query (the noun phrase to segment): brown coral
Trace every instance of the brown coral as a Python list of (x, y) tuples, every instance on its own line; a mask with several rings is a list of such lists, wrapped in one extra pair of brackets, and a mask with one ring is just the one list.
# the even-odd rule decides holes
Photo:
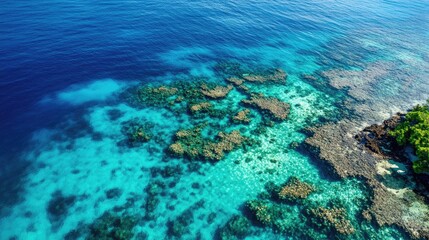
[(190, 110), (192, 113), (196, 113), (204, 111), (208, 111), (212, 109), (213, 105), (209, 102), (200, 102), (202, 103), (198, 103), (190, 106)]
[(243, 81), (245, 80), (234, 77), (230, 77), (232, 78), (227, 78), (226, 80), (231, 83), (232, 83), (236, 86), (239, 86), (243, 84), (245, 82)]
[(169, 99), (179, 93), (179, 89), (174, 87), (161, 86), (157, 87), (149, 86), (143, 86), (145, 87), (140, 87), (137, 91), (138, 101), (145, 104), (157, 106), (164, 106), (170, 102), (172, 101)]
[(273, 72), (273, 73), (265, 75), (260, 75), (252, 74), (244, 75), (243, 78), (246, 81), (256, 83), (263, 83), (267, 82), (282, 83), (286, 82), (287, 75), (285, 71), (281, 69), (275, 69)]
[(169, 146), (169, 151), (175, 155), (180, 156), (182, 156), (185, 152), (185, 151), (181, 143), (174, 143)]
[(228, 93), (232, 90), (233, 86), (232, 85), (224, 86), (215, 86), (214, 88), (210, 88), (205, 84), (204, 83), (201, 87), (201, 93), (205, 96), (214, 99), (218, 99), (226, 97)]
[(250, 99), (251, 100), (242, 100), (243, 103), (251, 106), (255, 107), (261, 111), (268, 114), (273, 120), (282, 121), (286, 119), (290, 111), (290, 105), (287, 103), (283, 102), (276, 98), (272, 97), (266, 97), (262, 95), (252, 95)]
[(241, 111), (239, 111), (234, 117), (233, 115), (232, 121), (236, 123), (248, 123), (252, 120), (249, 117), (250, 111), (249, 109), (245, 109)]
[(218, 140), (217, 142), (211, 142), (204, 146), (203, 154), (206, 159), (215, 160), (221, 160), (224, 156), (226, 152), (229, 152), (233, 150), (242, 144), (247, 138), (242, 136), (241, 135), (239, 131), (232, 131), (231, 133), (219, 132), (217, 136)]
[(307, 198), (309, 194), (310, 194), (315, 190), (314, 186), (310, 185), (310, 184), (300, 181), (299, 179), (295, 177), (291, 177), (288, 181), (281, 189), (278, 195), (280, 199), (303, 199)]
[(355, 230), (350, 222), (347, 218), (347, 214), (344, 208), (330, 208), (332, 209), (322, 207), (318, 207), (318, 208), (310, 210), (311, 214), (312, 214), (327, 225), (328, 226), (334, 228), (338, 233), (346, 235), (352, 234), (356, 231)]
[(220, 160), (224, 158), (225, 154), (241, 146), (248, 138), (241, 136), (240, 132), (236, 131), (232, 131), (231, 133), (219, 132), (215, 140), (207, 139), (202, 137), (201, 131), (204, 126), (198, 126), (191, 129), (187, 129), (178, 131), (175, 135), (175, 141), (169, 147), (169, 152), (176, 156), (184, 156), (188, 157), (192, 159), (199, 158), (207, 160)]
[(268, 226), (272, 224), (273, 217), (271, 215), (269, 206), (265, 204), (262, 201), (258, 200), (254, 200), (247, 202), (247, 206), (250, 210), (252, 212), (255, 214), (257, 220), (261, 222), (264, 225)]

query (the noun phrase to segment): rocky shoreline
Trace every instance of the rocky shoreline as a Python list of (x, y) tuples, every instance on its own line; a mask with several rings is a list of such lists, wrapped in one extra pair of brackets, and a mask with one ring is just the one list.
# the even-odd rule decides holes
[(361, 213), (366, 220), (376, 222), (379, 226), (388, 225), (396, 225), (408, 232), (412, 238), (429, 238), (429, 207), (425, 202), (428, 196), (421, 184), (421, 179), (412, 171), (409, 161), (404, 156), (405, 150), (397, 145), (392, 137), (388, 136), (387, 132), (392, 129), (400, 122), (404, 115), (398, 114), (386, 120), (380, 125), (374, 124), (363, 129), (359, 122), (347, 119), (342, 120), (336, 123), (330, 123), (322, 126), (309, 129), (312, 136), (306, 139), (305, 145), (318, 159), (327, 164), (332, 168), (333, 173), (340, 178), (355, 177), (365, 181), (370, 191), (370, 207)]

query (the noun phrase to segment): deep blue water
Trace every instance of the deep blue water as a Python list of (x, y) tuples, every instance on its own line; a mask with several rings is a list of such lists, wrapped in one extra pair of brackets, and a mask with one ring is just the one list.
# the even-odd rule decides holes
[[(282, 65), (290, 59), (297, 60), (284, 49), (300, 50), (303, 57), (292, 64), (286, 64), (287, 71), (296, 74), (338, 67), (357, 67), (364, 60), (369, 62), (390, 57), (391, 52), (407, 50), (421, 56), (426, 65), (429, 60), (428, 48), (429, 36), (429, 1), (405, 0), (324, 1), (320, 0), (300, 1), (296, 0), (280, 1), (151, 1), (93, 1), (71, 0), (48, 1), (44, 0), (15, 1), (5, 0), (0, 7), (0, 159), (4, 174), (20, 165), (22, 153), (27, 149), (30, 137), (37, 129), (57, 127), (70, 112), (84, 112), (88, 105), (74, 106), (66, 103), (44, 104), (43, 99), (49, 98), (75, 84), (83, 85), (99, 79), (109, 78), (122, 81), (154, 81), (164, 76), (199, 71), (207, 64), (227, 59), (232, 59), (258, 65)], [(363, 38), (381, 42), (382, 47), (375, 50), (353, 46), (354, 42)], [(429, 81), (420, 79), (429, 75), (423, 64), (411, 72), (416, 81)], [(306, 58), (317, 58), (318, 67), (307, 69)], [(332, 52), (351, 58), (349, 62), (332, 58)]]

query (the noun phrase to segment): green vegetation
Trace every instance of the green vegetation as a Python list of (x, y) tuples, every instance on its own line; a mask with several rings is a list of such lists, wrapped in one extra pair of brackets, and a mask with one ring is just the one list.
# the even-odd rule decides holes
[(419, 159), (413, 162), (413, 168), (416, 173), (429, 172), (429, 99), (428, 103), (424, 105), (418, 105), (413, 109), (406, 114), (405, 120), (401, 123), (392, 131), (390, 133), (391, 136), (395, 137), (398, 144), (403, 145), (409, 144), (413, 146)]

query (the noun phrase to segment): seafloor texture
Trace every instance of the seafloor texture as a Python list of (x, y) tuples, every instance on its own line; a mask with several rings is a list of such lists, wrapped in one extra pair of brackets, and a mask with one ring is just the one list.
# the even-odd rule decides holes
[[(78, 40), (71, 38), (64, 42), (72, 51), (56, 51), (60, 44), (38, 36), (29, 41), (27, 35), (0, 39), (1, 46), (10, 46), (12, 40), (21, 44), (0, 57), (10, 76), (3, 86), (27, 91), (12, 91), (4, 98), (6, 103), (19, 98), (25, 107), (8, 105), (3, 110), (11, 114), (19, 109), (27, 115), (4, 118), (3, 145), (1, 159), (5, 167), (0, 186), (0, 239), (396, 239), (429, 238), (429, 207), (426, 194), (415, 180), (407, 164), (369, 150), (356, 137), (365, 127), (383, 120), (429, 98), (429, 60), (427, 4), (419, 2), (377, 3), (368, 0), (361, 4), (287, 1), (283, 3), (230, 3), (211, 7), (213, 2), (177, 2), (167, 4), (150, 1), (143, 6), (89, 5), (55, 5), (49, 15), (37, 4), (28, 4), (39, 14), (33, 20), (49, 29), (50, 21), (58, 24), (50, 36), (71, 35), (88, 44), (75, 49)], [(38, 41), (52, 43), (44, 50), (54, 55), (44, 59), (44, 51), (35, 51), (32, 62), (49, 62), (41, 67), (23, 60), (20, 66), (33, 66), (23, 72), (12, 67), (10, 62), (23, 56), (22, 48)], [(15, 10), (29, 6), (8, 4), (5, 13), (10, 25), (0, 22), (0, 27), (13, 26), (26, 30)], [(18, 85), (29, 76), (46, 80), (38, 83)], [(60, 28), (57, 13), (71, 28)], [(88, 81), (70, 80), (71, 77), (97, 80)], [(23, 97), (30, 94), (34, 102)], [(18, 140), (24, 137), (32, 138), (28, 141)]]

